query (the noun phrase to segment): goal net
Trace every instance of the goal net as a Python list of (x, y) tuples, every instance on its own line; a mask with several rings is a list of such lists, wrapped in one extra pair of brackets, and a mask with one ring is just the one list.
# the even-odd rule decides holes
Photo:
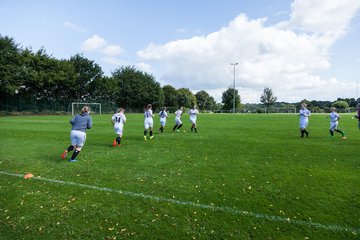
[(88, 106), (90, 108), (90, 112), (93, 114), (100, 114), (101, 116), (101, 103), (90, 103), (76, 102), (72, 102), (71, 107), (72, 115), (74, 115), (80, 113), (82, 108), (85, 106)]

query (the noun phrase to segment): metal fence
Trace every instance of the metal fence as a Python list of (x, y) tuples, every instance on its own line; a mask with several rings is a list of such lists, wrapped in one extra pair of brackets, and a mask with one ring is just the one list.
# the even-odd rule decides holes
[[(72, 102), (65, 101), (63, 102), (53, 102), (22, 98), (19, 96), (8, 96), (1, 98), (0, 105), (0, 115), (20, 115), (43, 114), (71, 114), (72, 108), (71, 106)], [(240, 109), (236, 109), (235, 113), (260, 114), (297, 114), (300, 109), (294, 108), (268, 108), (257, 106), (252, 106), (250, 107), (246, 106)], [(117, 109), (118, 106), (113, 102), (109, 102), (108, 100), (97, 100), (97, 102), (101, 103), (101, 111), (103, 114), (110, 113), (114, 113)], [(213, 113), (228, 114), (233, 113), (233, 110), (223, 110), (212, 109), (208, 110), (201, 110), (202, 113)], [(308, 109), (313, 113), (330, 113), (330, 108), (325, 108), (321, 109), (317, 107), (313, 108)], [(356, 108), (338, 108), (336, 112), (343, 113), (351, 113), (356, 111)], [(143, 108), (126, 108), (126, 113), (139, 113), (143, 112)], [(175, 107), (168, 107), (167, 110), (169, 113), (173, 113), (178, 109)], [(162, 109), (154, 109), (154, 112), (158, 112)]]

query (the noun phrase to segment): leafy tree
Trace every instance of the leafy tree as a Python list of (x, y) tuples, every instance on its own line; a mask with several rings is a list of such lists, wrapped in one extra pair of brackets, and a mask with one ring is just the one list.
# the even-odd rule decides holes
[(269, 108), (270, 107), (275, 104), (275, 103), (277, 99), (277, 97), (275, 97), (271, 89), (269, 88), (264, 88), (263, 92), (260, 98), (260, 100), (265, 106)]
[(59, 69), (59, 61), (52, 57), (46, 53), (45, 49), (42, 48), (35, 53), (33, 53), (30, 49), (26, 49), (23, 53), (25, 73), (26, 78), (23, 83), (25, 90), (26, 94), (30, 96), (30, 97), (39, 101), (54, 101), (58, 100), (56, 95), (55, 90), (57, 83), (62, 81), (64, 78), (59, 79), (60, 74), (58, 73)]
[(23, 65), (21, 54), (22, 50), (19, 45), (15, 43), (14, 39), (6, 36), (4, 37), (0, 36), (0, 92), (2, 96), (3, 94), (10, 95), (14, 95), (16, 90), (18, 90), (22, 84), (24, 79), (23, 73), (23, 69), (22, 65)]
[(177, 107), (177, 92), (175, 88), (170, 85), (166, 85), (162, 87), (164, 94), (165, 100), (164, 102), (165, 106), (170, 107)]
[(153, 76), (138, 70), (133, 67), (128, 66), (126, 67), (122, 67), (116, 70), (112, 74), (112, 76), (116, 81), (120, 89), (119, 95), (115, 100), (117, 105), (127, 107), (141, 109), (147, 104), (152, 103), (155, 109), (157, 107), (163, 106), (164, 102), (164, 93), (158, 82), (156, 82)]
[(301, 108), (301, 104), (304, 103), (306, 104), (308, 108), (311, 107), (312, 107), (312, 106), (311, 102), (306, 99), (304, 99), (298, 103), (296, 104), (298, 105), (296, 105), (299, 110)]
[(217, 103), (216, 101), (215, 109), (213, 110), (219, 110), (223, 109), (223, 104), (221, 103)]
[(337, 101), (344, 101), (348, 103), (349, 107), (356, 107), (357, 101), (356, 102), (355, 98), (337, 98), (336, 102)]
[(210, 110), (215, 108), (215, 105), (216, 103), (213, 97), (212, 97), (204, 90), (198, 91), (195, 95), (197, 102), (198, 107), (200, 110), (204, 110), (206, 109)]
[[(222, 109), (224, 110), (228, 110), (233, 109), (234, 93), (234, 88), (229, 87), (226, 91), (222, 93), (222, 101), (223, 105)], [(237, 109), (241, 108), (241, 101), (240, 97), (238, 93), (238, 90), (235, 89), (235, 109)]]
[(72, 65), (74, 69), (75, 75), (75, 81), (76, 85), (74, 87), (75, 92), (76, 96), (73, 96), (76, 100), (83, 101), (89, 98), (90, 97), (89, 90), (89, 86), (92, 81), (101, 79), (103, 75), (103, 72), (100, 66), (93, 61), (86, 58), (81, 54), (76, 54), (75, 56), (71, 57), (69, 61)]
[(332, 107), (341, 108), (349, 108), (349, 104), (345, 101), (335, 101), (332, 105)]
[(98, 78), (96, 79), (89, 84), (89, 89), (90, 99), (93, 101), (107, 101), (115, 104), (115, 100), (120, 97), (121, 91), (120, 87), (117, 81), (113, 77), (109, 77), (105, 76), (106, 77)]
[(189, 108), (196, 104), (196, 99), (193, 93), (187, 88), (181, 88), (177, 90), (177, 102), (179, 107), (182, 106), (188, 108)]

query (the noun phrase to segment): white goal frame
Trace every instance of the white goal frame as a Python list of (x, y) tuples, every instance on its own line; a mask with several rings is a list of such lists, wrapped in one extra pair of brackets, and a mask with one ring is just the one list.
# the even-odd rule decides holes
[(89, 106), (91, 110), (91, 105), (99, 105), (99, 113), (101, 116), (101, 103), (92, 103), (76, 102), (72, 102), (71, 104), (72, 108), (71, 106), (72, 110), (72, 115), (74, 116), (75, 114), (74, 109), (74, 105), (78, 105)]

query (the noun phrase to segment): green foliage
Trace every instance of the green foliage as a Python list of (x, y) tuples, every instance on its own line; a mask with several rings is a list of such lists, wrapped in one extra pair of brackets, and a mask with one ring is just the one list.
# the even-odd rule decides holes
[(112, 76), (118, 84), (120, 88), (120, 94), (118, 98), (116, 98), (116, 102), (119, 106), (123, 106), (129, 108), (134, 108), (141, 109), (148, 104), (152, 104), (154, 109), (155, 109), (164, 105), (164, 95), (163, 90), (153, 76), (138, 70), (133, 67), (122, 67), (116, 70), (112, 74)]
[(0, 89), (1, 89), (0, 93), (11, 94), (9, 95), (14, 95), (16, 90), (18, 90), (22, 84), (24, 80), (24, 75), (22, 66), (23, 64), (23, 60), (21, 54), (22, 50), (15, 42), (12, 38), (6, 37), (2, 37), (0, 34)]
[(197, 101), (198, 109), (203, 110), (214, 110), (216, 105), (216, 103), (213, 97), (212, 97), (204, 90), (198, 91), (195, 95)]
[(235, 93), (235, 109), (240, 109), (241, 107), (241, 101), (239, 93), (238, 95), (238, 90), (233, 88), (229, 87), (226, 91), (222, 93), (222, 96), (223, 110), (231, 110), (233, 109), (234, 95)]
[(344, 101), (348, 103), (349, 107), (356, 107), (357, 103), (360, 102), (360, 98), (356, 100), (354, 99), (356, 98), (338, 98), (337, 101)]
[(71, 57), (69, 61), (72, 65), (74, 69), (75, 75), (74, 77), (75, 81), (75, 99), (78, 101), (83, 101), (90, 98), (90, 94), (89, 90), (90, 86), (90, 83), (94, 81), (98, 81), (102, 79), (103, 73), (101, 67), (93, 61), (86, 58), (82, 54), (77, 54)]
[(177, 107), (178, 103), (177, 102), (177, 92), (175, 88), (170, 85), (166, 85), (162, 87), (164, 94), (165, 101), (164, 99), (164, 102), (165, 106), (170, 107)]
[(349, 104), (345, 101), (337, 101), (333, 103), (332, 106), (332, 107), (341, 108), (349, 108)]
[(266, 107), (270, 107), (275, 104), (275, 103), (277, 99), (277, 97), (275, 97), (271, 89), (269, 88), (264, 88), (263, 92), (260, 98), (260, 100)]
[(193, 93), (187, 88), (181, 88), (177, 90), (177, 101), (178, 107), (180, 107), (182, 106), (186, 108), (190, 108), (194, 105), (196, 105), (196, 99)]

